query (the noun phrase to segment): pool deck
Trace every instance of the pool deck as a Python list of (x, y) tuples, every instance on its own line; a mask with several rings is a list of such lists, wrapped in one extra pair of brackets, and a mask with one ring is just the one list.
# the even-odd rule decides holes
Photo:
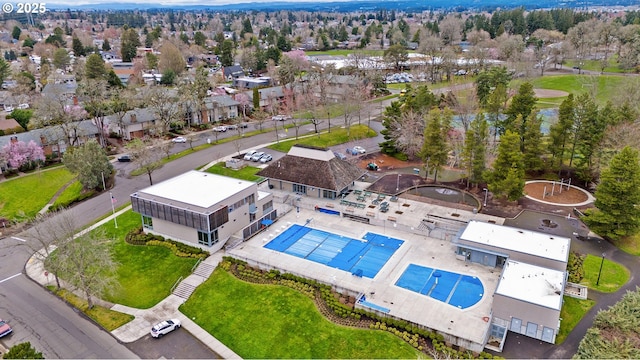
[[(274, 197), (283, 199), (284, 204), (277, 204), (280, 213), (289, 212), (263, 232), (227, 251), (229, 255), (268, 267), (275, 267), (287, 272), (321, 281), (352, 292), (365, 294), (368, 302), (389, 309), (389, 315), (407, 320), (477, 344), (484, 344), (490, 323), (482, 318), (491, 317), (492, 295), (496, 291), (500, 270), (458, 260), (454, 252), (455, 248), (451, 243), (452, 234), (469, 220), (492, 221), (502, 225), (503, 219), (476, 213), (402, 199), (390, 205), (391, 209), (405, 209), (401, 215), (382, 215), (377, 209), (371, 218), (376, 225), (364, 224), (342, 217), (314, 211), (316, 205), (332, 204), (334, 210), (344, 211), (347, 205), (340, 205), (340, 200), (321, 200), (300, 196), (274, 193)], [(373, 279), (355, 276), (348, 272), (262, 247), (292, 224), (304, 225), (310, 219), (308, 226), (340, 235), (358, 238), (369, 232), (385, 235), (405, 241)], [(459, 309), (437, 300), (394, 285), (410, 263), (478, 277), (483, 284), (485, 296), (476, 304), (466, 309)], [(443, 219), (442, 229), (427, 229), (418, 227), (428, 217)], [(366, 215), (366, 209), (353, 209), (353, 213)], [(394, 221), (389, 220), (386, 216), (395, 216)], [(450, 217), (453, 212), (459, 216)], [(409, 206), (402, 206), (406, 202)]]

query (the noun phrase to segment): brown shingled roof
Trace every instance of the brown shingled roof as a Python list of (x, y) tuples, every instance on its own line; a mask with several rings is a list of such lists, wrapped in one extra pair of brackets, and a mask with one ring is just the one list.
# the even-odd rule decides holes
[(317, 160), (291, 155), (286, 155), (259, 172), (258, 175), (272, 179), (285, 181), (309, 186), (324, 189), (340, 191), (362, 176), (366, 172), (352, 163), (334, 158), (328, 161)]

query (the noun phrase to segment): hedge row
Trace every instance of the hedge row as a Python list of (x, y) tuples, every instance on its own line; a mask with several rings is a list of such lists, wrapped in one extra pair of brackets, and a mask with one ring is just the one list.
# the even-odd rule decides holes
[(166, 239), (159, 235), (144, 233), (141, 226), (139, 228), (131, 230), (125, 237), (126, 242), (133, 245), (141, 245), (162, 246), (170, 249), (177, 257), (184, 257), (199, 258), (203, 259), (209, 256), (208, 252), (202, 249), (169, 239)]

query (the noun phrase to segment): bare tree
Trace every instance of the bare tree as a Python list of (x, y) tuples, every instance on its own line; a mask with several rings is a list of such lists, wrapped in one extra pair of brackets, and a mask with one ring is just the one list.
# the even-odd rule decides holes
[(63, 139), (66, 144), (70, 146), (74, 146), (79, 144), (79, 138), (86, 134), (81, 133), (80, 125), (80, 121), (88, 116), (87, 112), (79, 105), (70, 103), (68, 99), (68, 95), (62, 92), (61, 88), (57, 88), (53, 92), (42, 97), (40, 101), (36, 104), (35, 115), (30, 122), (35, 128), (54, 126), (58, 126), (63, 132)]
[(77, 94), (83, 99), (83, 103), (85, 107), (92, 119), (93, 124), (96, 126), (98, 133), (98, 139), (99, 143), (102, 147), (106, 146), (105, 136), (106, 130), (105, 118), (109, 110), (109, 106), (110, 92), (106, 81), (102, 79), (92, 79), (86, 78), (81, 81), (77, 89)]
[[(167, 142), (162, 142), (159, 146), (160, 151), (164, 154), (165, 154), (166, 158), (169, 159), (171, 154), (171, 151), (175, 145), (176, 144), (170, 141), (165, 141)], [(190, 140), (192, 139), (191, 137)]]
[(157, 151), (156, 146), (159, 146), (159, 141), (144, 141), (140, 139), (135, 139), (127, 144), (127, 147), (130, 151), (137, 166), (148, 175), (150, 185), (153, 185), (152, 172), (163, 167), (162, 156), (162, 151)]
[(411, 111), (403, 111), (401, 117), (397, 119), (393, 119), (389, 127), (391, 138), (395, 139), (395, 145), (401, 152), (406, 154), (409, 158), (416, 159), (422, 149), (425, 123), (425, 120), (422, 114)]
[(156, 116), (160, 126), (160, 130), (161, 134), (166, 134), (172, 122), (179, 122), (183, 120), (184, 109), (175, 91), (162, 87), (157, 86), (149, 88), (145, 97), (145, 102)]
[(60, 262), (58, 257), (51, 256), (55, 249), (68, 242), (72, 241), (77, 228), (74, 215), (72, 210), (61, 209), (56, 211), (38, 215), (35, 220), (32, 227), (28, 233), (28, 238), (34, 241), (28, 243), (30, 248), (37, 254), (38, 258), (44, 262), (45, 269), (53, 275), (55, 280), (57, 289), (61, 289), (60, 272), (64, 267)]
[(113, 259), (106, 235), (101, 229), (96, 229), (81, 235), (72, 241), (68, 241), (60, 245), (55, 255), (62, 266), (60, 272), (64, 277), (67, 284), (83, 293), (87, 301), (89, 310), (94, 307), (93, 298), (96, 297), (100, 298), (106, 293), (114, 290), (117, 286), (116, 277), (115, 272), (117, 268), (117, 264)]

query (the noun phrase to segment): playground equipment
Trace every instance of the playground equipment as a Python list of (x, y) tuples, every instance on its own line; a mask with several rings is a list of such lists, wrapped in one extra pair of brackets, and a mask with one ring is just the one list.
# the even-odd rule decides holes
[(556, 188), (555, 189), (556, 185), (559, 185), (558, 195), (559, 194), (563, 193), (562, 192), (563, 187), (566, 186), (566, 190), (570, 190), (569, 189), (571, 185), (571, 178), (568, 178), (566, 184), (564, 178), (559, 181), (560, 184), (556, 184), (558, 183), (557, 181), (553, 181), (552, 184), (552, 188), (550, 193), (547, 192), (547, 188), (546, 186), (544, 187), (542, 199), (545, 199), (546, 196), (553, 196)]

